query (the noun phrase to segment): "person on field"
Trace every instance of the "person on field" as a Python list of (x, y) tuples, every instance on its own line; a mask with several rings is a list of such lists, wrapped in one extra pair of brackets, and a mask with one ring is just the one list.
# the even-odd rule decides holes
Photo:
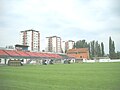
[(51, 58), (50, 63), (51, 64), (53, 64), (53, 60)]
[(47, 60), (46, 59), (44, 63), (45, 63), (46, 66), (47, 64)]

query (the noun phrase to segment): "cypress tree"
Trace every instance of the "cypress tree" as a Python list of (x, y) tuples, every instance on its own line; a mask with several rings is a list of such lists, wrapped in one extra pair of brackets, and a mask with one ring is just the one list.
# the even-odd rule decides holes
[(114, 59), (115, 57), (115, 47), (114, 40), (113, 42), (110, 36), (109, 39), (109, 55), (110, 59)]
[(110, 36), (109, 39), (109, 57), (112, 58), (112, 41)]
[(92, 41), (91, 44), (91, 54), (93, 58), (95, 55), (95, 41)]
[(98, 46), (98, 57), (101, 57), (101, 48), (99, 43)]
[(103, 57), (105, 53), (104, 52), (104, 45), (102, 41), (101, 44), (101, 56)]

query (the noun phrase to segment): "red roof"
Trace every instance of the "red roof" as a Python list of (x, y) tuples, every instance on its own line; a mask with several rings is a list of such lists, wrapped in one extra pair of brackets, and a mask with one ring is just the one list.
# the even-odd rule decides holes
[(10, 56), (21, 56), (14, 50), (3, 50)]
[(5, 50), (0, 50), (0, 56), (7, 56), (9, 55), (5, 52), (3, 51)]
[(78, 52), (85, 53), (89, 51), (88, 48), (76, 48), (74, 49), (70, 49), (66, 52), (69, 53), (74, 52)]
[(38, 57), (39, 56), (34, 53), (36, 52), (24, 52), (26, 53), (30, 56), (34, 57)]
[(53, 58), (62, 58), (60, 55), (56, 54), (51, 54), (49, 55)]
[(29, 55), (23, 51), (16, 51), (20, 56), (24, 56), (28, 57)]
[(0, 56), (13, 56), (26, 57), (36, 57), (49, 58), (57, 58), (58, 59), (63, 57), (57, 54), (50, 53), (46, 53), (34, 52), (23, 51), (9, 50), (0, 50)]
[(42, 53), (44, 57), (48, 58), (52, 58), (51, 57), (49, 53)]

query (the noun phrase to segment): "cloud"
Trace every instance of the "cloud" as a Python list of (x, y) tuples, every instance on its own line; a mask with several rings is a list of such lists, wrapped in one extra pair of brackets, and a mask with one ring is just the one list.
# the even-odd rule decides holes
[[(23, 30), (32, 29), (32, 28), (41, 32), (41, 48), (44, 49), (45, 44), (44, 46), (45, 37), (55, 35), (59, 36), (64, 40), (72, 39), (73, 40), (85, 39), (89, 41), (92, 40), (98, 40), (106, 42), (106, 47), (108, 47), (108, 44), (107, 44), (109, 36), (112, 36), (116, 43), (117, 49), (118, 50), (120, 50), (118, 47), (120, 44), (116, 38), (120, 38), (119, 34), (120, 32), (120, 11), (119, 13), (120, 7), (119, 5), (120, 1), (118, 0), (68, 0), (19, 0), (2, 0), (3, 5), (0, 7), (2, 7), (2, 11), (0, 11), (0, 22), (0, 30), (1, 34), (0, 39), (1, 37), (1, 43), (14, 44), (18, 42), (19, 40), (19, 32)], [(9, 34), (14, 35), (9, 37), (9, 41), (7, 37), (4, 36), (8, 36)], [(10, 40), (13, 42), (9, 42)]]

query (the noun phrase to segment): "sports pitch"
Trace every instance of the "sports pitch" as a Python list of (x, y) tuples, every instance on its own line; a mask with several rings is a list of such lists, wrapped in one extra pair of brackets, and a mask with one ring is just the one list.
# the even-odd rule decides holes
[(120, 90), (120, 63), (79, 63), (75, 64), (63, 64), (45, 65), (27, 65), (15, 67), (16, 66), (0, 66), (0, 90)]

